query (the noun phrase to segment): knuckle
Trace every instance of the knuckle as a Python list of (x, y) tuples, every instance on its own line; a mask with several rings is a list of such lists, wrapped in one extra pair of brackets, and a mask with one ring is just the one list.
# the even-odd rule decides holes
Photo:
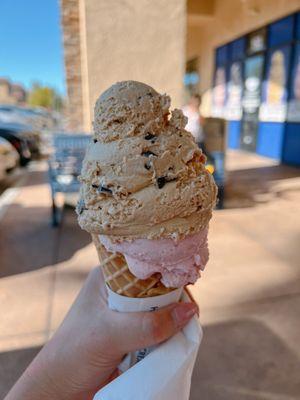
[(144, 317), (144, 321), (143, 326), (146, 336), (152, 340), (156, 343), (160, 342), (165, 339), (165, 331), (163, 321), (160, 314), (155, 312)]

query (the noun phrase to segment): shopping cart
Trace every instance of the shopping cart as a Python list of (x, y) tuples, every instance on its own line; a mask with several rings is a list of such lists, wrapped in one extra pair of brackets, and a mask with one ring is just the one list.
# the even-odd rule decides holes
[(57, 193), (68, 194), (75, 194), (79, 192), (79, 185), (78, 176), (80, 173), (83, 160), (86, 148), (92, 136), (85, 134), (57, 134), (53, 136), (53, 150), (48, 162), (49, 170), (49, 181), (51, 190), (52, 204), (52, 226), (58, 226), (61, 220), (64, 203), (62, 207), (58, 207), (57, 200)]

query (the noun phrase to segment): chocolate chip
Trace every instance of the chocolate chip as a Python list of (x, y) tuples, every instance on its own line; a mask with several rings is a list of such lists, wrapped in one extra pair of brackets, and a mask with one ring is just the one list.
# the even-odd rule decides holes
[(163, 188), (166, 183), (166, 178), (162, 176), (163, 177), (159, 177), (156, 179), (157, 185), (159, 189)]
[(159, 177), (156, 179), (157, 185), (159, 189), (163, 188), (166, 183), (171, 182), (176, 180), (176, 177), (172, 178), (171, 178), (167, 176), (161, 176), (163, 177)]
[(146, 94), (150, 97), (153, 97), (153, 94), (150, 92), (149, 92)]
[(97, 143), (97, 139), (93, 139), (93, 142), (96, 143)]
[(99, 192), (102, 193), (108, 194), (112, 194), (112, 190), (107, 187), (103, 186), (102, 184), (98, 189)]
[(144, 140), (150, 140), (155, 138), (156, 140), (156, 136), (153, 134), (149, 132), (148, 131), (144, 138), (146, 139)]
[(156, 156), (158, 156), (156, 154), (149, 150), (145, 150), (147, 151), (143, 151), (142, 154), (143, 156), (148, 157), (151, 155)]
[(149, 164), (145, 163), (144, 166), (148, 171), (149, 169), (150, 171), (151, 167)]

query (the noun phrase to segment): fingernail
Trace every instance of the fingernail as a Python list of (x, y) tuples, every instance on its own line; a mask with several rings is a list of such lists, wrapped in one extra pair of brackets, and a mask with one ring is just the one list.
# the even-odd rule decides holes
[(183, 325), (194, 315), (198, 312), (198, 308), (196, 304), (194, 303), (180, 303), (173, 309), (172, 314), (174, 320), (177, 327), (178, 326), (179, 327)]

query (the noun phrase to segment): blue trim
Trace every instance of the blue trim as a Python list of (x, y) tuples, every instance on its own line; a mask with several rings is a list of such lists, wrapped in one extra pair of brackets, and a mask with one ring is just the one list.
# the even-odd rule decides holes
[(259, 124), (257, 142), (257, 153), (263, 156), (269, 157), (275, 159), (280, 160), (282, 155), (283, 142), (284, 138), (285, 124), (283, 123), (267, 122), (260, 122)]
[(223, 45), (225, 46), (218, 47), (216, 50), (216, 65), (218, 66), (226, 64), (228, 60), (228, 53), (229, 46), (227, 45)]
[(292, 48), (291, 67), (290, 66), (289, 77), (289, 99), (295, 99), (295, 90), (297, 85), (295, 81), (297, 77), (298, 72), (298, 68), (300, 68), (300, 42), (295, 42)]
[(295, 15), (291, 15), (289, 16), (284, 18), (269, 25), (268, 30), (268, 47), (272, 47), (280, 45), (289, 42), (293, 39)]
[(299, 40), (300, 40), (300, 13), (299, 11), (296, 15), (296, 21), (295, 34), (295, 38)]
[(229, 44), (229, 60), (231, 61), (235, 61), (241, 59), (242, 59), (245, 57), (246, 47), (246, 37), (242, 37), (238, 39), (233, 41)]
[(285, 129), (285, 135), (282, 156), (282, 162), (288, 164), (293, 165), (300, 166), (300, 123), (287, 123)]
[(241, 121), (228, 121), (227, 136), (227, 144), (228, 148), (233, 149), (239, 149), (240, 147), (240, 137), (241, 125)]

